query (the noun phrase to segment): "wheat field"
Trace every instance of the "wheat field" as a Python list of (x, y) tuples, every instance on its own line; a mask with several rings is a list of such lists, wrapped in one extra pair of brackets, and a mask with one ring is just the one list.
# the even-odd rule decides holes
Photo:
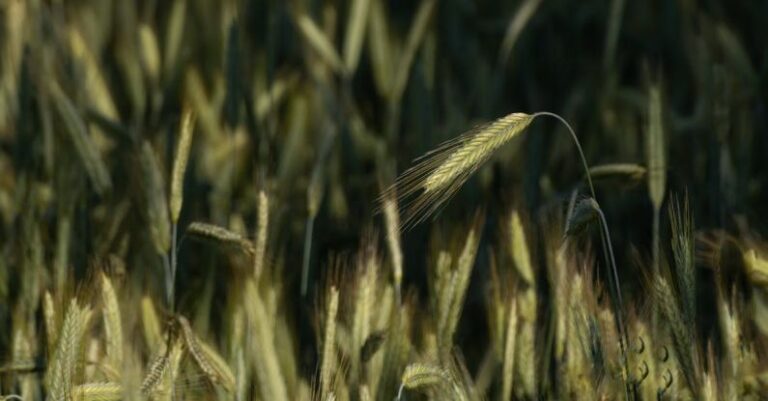
[(768, 150), (768, 65), (764, 2), (467, 0), (178, 0), (156, 1), (76, 0), (4, 0), (0, 10), (0, 401), (226, 400), (305, 401), (764, 400), (768, 398), (768, 224), (768, 176), (762, 159)]

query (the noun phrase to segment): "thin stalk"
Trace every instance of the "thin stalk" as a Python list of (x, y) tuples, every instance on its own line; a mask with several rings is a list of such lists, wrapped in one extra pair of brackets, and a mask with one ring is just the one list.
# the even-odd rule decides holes
[(302, 297), (306, 296), (308, 284), (308, 279), (310, 259), (314, 223), (314, 216), (309, 215), (307, 218), (305, 229), (304, 245), (303, 250), (302, 272), (301, 281), (301, 293)]
[[(620, 347), (624, 368), (625, 380), (628, 376), (627, 359), (626, 357), (625, 344), (627, 340), (622, 316), (623, 306), (616, 265), (605, 216), (599, 207), (587, 161), (582, 148), (574, 130), (566, 120), (560, 116), (554, 113), (544, 111), (533, 114), (533, 118), (540, 116), (548, 116), (556, 119), (566, 126), (576, 146), (586, 175), (589, 188), (592, 197), (595, 201), (595, 208), (600, 217), (602, 225), (602, 230), (600, 230), (601, 242), (606, 263), (613, 269), (609, 275), (615, 298), (614, 307), (620, 334)], [(625, 392), (626, 400), (630, 398), (625, 385)]]

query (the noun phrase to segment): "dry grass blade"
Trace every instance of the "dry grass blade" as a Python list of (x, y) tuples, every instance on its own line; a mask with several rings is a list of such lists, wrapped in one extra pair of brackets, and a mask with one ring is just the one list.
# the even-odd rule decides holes
[(521, 4), (508, 26), (499, 51), (498, 60), (498, 65), (502, 66), (507, 63), (515, 44), (523, 30), (541, 4), (542, 0), (527, 0)]
[(390, 254), (393, 271), (393, 279), (398, 303), (401, 299), (401, 287), (403, 271), (403, 258), (400, 240), (400, 231), (399, 233), (400, 223), (396, 195), (393, 190), (389, 197), (383, 199), (383, 209), (384, 213), (388, 248)]
[(512, 113), (493, 122), (479, 127), (455, 139), (446, 142), (420, 158), (417, 164), (406, 171), (398, 178), (394, 186), (387, 190), (380, 199), (382, 201), (395, 194), (401, 199), (408, 199), (401, 229), (420, 223), (435, 213), (497, 149), (522, 132), (533, 121), (534, 115), (519, 113)]
[(363, 41), (365, 37), (365, 29), (367, 24), (369, 7), (371, 0), (354, 0), (351, 5), (343, 49), (344, 65), (351, 76), (354, 73), (358, 64)]
[(371, 63), (372, 72), (378, 93), (383, 97), (388, 98), (392, 88), (394, 69), (391, 44), (386, 15), (386, 9), (383, 4), (383, 0), (371, 0), (369, 15), (368, 34), (368, 51)]
[(96, 145), (92, 139), (84, 122), (78, 113), (76, 107), (64, 93), (60, 86), (55, 81), (51, 81), (49, 88), (53, 101), (53, 105), (63, 122), (64, 126), (64, 130), (68, 135), (78, 154), (85, 170), (95, 189), (100, 195), (108, 191), (112, 185), (108, 170), (100, 156)]
[(648, 94), (648, 119), (646, 130), (648, 173), (648, 185), (649, 195), (654, 209), (653, 232), (653, 261), (655, 274), (659, 274), (660, 268), (660, 253), (659, 236), (660, 212), (666, 188), (666, 162), (662, 114), (663, 108), (661, 94), (661, 89), (657, 86), (650, 86)]
[(142, 183), (147, 210), (147, 216), (149, 223), (149, 229), (157, 252), (162, 255), (166, 254), (170, 250), (171, 242), (170, 235), (171, 231), (166, 194), (166, 189), (162, 173), (150, 143), (145, 141), (142, 145), (140, 159), (140, 164), (142, 171)]
[(110, 382), (106, 382), (104, 383), (89, 383), (76, 386), (73, 390), (72, 396), (75, 401), (117, 401), (123, 399), (123, 387), (120, 383)]
[(320, 56), (322, 60), (338, 74), (343, 75), (345, 71), (344, 63), (330, 40), (325, 34), (310, 17), (306, 12), (301, 12), (296, 18), (296, 24), (302, 36), (308, 45)]
[(269, 201), (268, 197), (264, 191), (260, 191), (258, 197), (258, 222), (254, 250), (254, 272), (257, 282), (261, 274), (265, 261), (266, 248), (269, 222)]
[(210, 346), (199, 340), (193, 331), (187, 319), (180, 315), (179, 319), (187, 350), (193, 358), (197, 365), (212, 383), (219, 384), (229, 392), (234, 391), (235, 385), (235, 379), (230, 367)]
[(44, 295), (42, 306), (46, 334), (48, 355), (53, 355), (54, 353), (58, 337), (58, 322), (53, 299), (50, 292), (46, 291)]
[(438, 0), (422, 0), (418, 9), (410, 30), (402, 53), (400, 56), (394, 79), (392, 92), (390, 94), (390, 101), (396, 104), (399, 103), (407, 84), (410, 73), (411, 67), (421, 44), (433, 15)]
[(183, 184), (192, 142), (192, 136), (194, 129), (194, 115), (189, 109), (185, 109), (182, 116), (180, 127), (180, 135), (173, 167), (170, 196), (170, 203), (169, 207), (172, 221), (175, 225), (178, 221), (183, 201)]
[(632, 180), (640, 180), (645, 177), (647, 170), (645, 167), (637, 164), (629, 163), (610, 163), (612, 164), (607, 164), (590, 167), (589, 173), (594, 180), (616, 176), (621, 177), (626, 177)]
[(222, 227), (206, 223), (198, 222), (194, 222), (187, 227), (187, 233), (194, 238), (196, 238), (241, 251), (252, 257), (255, 255), (254, 245), (250, 241), (239, 234)]

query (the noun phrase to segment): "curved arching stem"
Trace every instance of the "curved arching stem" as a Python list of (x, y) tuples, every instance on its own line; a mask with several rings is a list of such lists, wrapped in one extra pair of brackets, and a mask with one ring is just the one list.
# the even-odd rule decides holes
[[(623, 304), (616, 264), (606, 220), (597, 200), (588, 164), (579, 140), (570, 124), (563, 118), (557, 114), (550, 112), (545, 111), (534, 113), (531, 117), (546, 116), (555, 118), (565, 126), (569, 132), (576, 146), (584, 169), (591, 195), (595, 205), (594, 208), (599, 215), (602, 226), (600, 232), (601, 242), (603, 250), (603, 254), (607, 264), (611, 271), (609, 274), (609, 281), (613, 282), (613, 291), (615, 298), (615, 302), (614, 306), (620, 338), (620, 348), (622, 356), (624, 368), (625, 382), (628, 375), (628, 369), (625, 345), (628, 341), (623, 319)], [(626, 396), (629, 400), (629, 392), (627, 391)]]

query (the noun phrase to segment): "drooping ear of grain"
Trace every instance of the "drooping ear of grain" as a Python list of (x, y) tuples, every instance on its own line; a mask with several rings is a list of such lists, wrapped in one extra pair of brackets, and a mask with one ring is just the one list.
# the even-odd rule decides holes
[(185, 109), (182, 116), (180, 127), (180, 135), (177, 147), (176, 157), (174, 161), (172, 176), (169, 207), (173, 224), (178, 222), (183, 201), (183, 184), (192, 142), (192, 136), (194, 128), (194, 115), (189, 109)]
[(220, 385), (228, 392), (233, 392), (235, 385), (235, 379), (231, 369), (221, 356), (208, 345), (199, 339), (193, 331), (187, 319), (180, 315), (179, 320), (187, 350), (193, 358), (199, 368), (212, 383)]
[(454, 139), (447, 142), (420, 158), (418, 163), (402, 174), (391, 188), (385, 191), (380, 200), (383, 200), (396, 193), (399, 198), (407, 203), (403, 221), (403, 227), (409, 227), (423, 221), (438, 210), (467, 180), (499, 148), (521, 133), (533, 120), (534, 116), (522, 113), (512, 113), (488, 124), (476, 128)]
[(255, 252), (253, 244), (241, 235), (222, 227), (211, 224), (199, 222), (194, 222), (187, 227), (187, 233), (194, 238), (211, 242), (224, 247), (228, 247), (243, 252), (249, 256), (253, 256)]

